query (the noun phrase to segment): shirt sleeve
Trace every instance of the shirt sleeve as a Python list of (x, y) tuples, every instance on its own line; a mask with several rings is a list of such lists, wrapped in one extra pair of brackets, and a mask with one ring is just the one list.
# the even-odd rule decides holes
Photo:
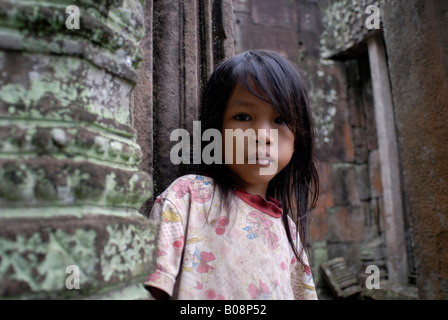
[(293, 290), (294, 298), (297, 300), (316, 300), (318, 299), (313, 278), (307, 255), (301, 244), (300, 239), (299, 233), (294, 224), (291, 220), (289, 220), (290, 230), (291, 234), (296, 235), (296, 239), (293, 241), (297, 248), (301, 256), (300, 257), (302, 261), (297, 261), (296, 255), (294, 253), (292, 260), (291, 277), (291, 285)]
[(168, 198), (158, 197), (153, 206), (150, 217), (155, 222), (158, 229), (156, 255), (156, 269), (153, 273), (149, 275), (144, 283), (144, 287), (155, 287), (160, 289), (172, 296), (176, 278), (179, 272), (184, 244), (184, 231), (182, 217), (176, 206)]
[(299, 261), (295, 261), (292, 268), (291, 281), (295, 300), (318, 300), (314, 282), (306, 253), (302, 251), (301, 257), (303, 264)]

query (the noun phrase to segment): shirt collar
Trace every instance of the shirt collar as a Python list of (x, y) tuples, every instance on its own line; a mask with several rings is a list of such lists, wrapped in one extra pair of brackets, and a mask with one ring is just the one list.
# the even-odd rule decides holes
[(259, 195), (255, 195), (251, 194), (240, 188), (236, 187), (234, 193), (242, 200), (251, 206), (260, 211), (270, 216), (275, 218), (279, 218), (282, 216), (283, 210), (280, 202), (273, 198), (268, 196), (266, 201), (263, 197)]

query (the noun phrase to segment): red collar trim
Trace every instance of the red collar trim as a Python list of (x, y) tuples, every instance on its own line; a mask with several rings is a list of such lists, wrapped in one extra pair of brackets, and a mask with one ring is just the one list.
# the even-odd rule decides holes
[(265, 200), (262, 196), (258, 195), (254, 195), (250, 194), (244, 190), (237, 187), (234, 192), (239, 198), (251, 206), (260, 211), (272, 217), (276, 218), (280, 218), (283, 212), (282, 207), (280, 202), (275, 199), (271, 197), (267, 197), (268, 200)]

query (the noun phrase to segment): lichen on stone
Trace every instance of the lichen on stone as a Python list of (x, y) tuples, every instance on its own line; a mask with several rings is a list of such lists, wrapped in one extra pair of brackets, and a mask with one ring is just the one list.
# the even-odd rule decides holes
[(113, 277), (122, 280), (128, 276), (147, 272), (154, 249), (154, 243), (150, 242), (156, 239), (151, 229), (146, 229), (133, 225), (126, 225), (117, 224), (106, 227), (109, 234), (109, 240), (105, 247), (101, 256), (102, 272), (103, 277), (107, 282)]
[(333, 2), (323, 10), (322, 22), (324, 29), (320, 39), (320, 49), (322, 58), (329, 58), (350, 48), (366, 39), (369, 35), (375, 31), (367, 29), (365, 25), (366, 20), (370, 15), (366, 13), (366, 9), (371, 5), (377, 6), (381, 10), (384, 0), (338, 0)]

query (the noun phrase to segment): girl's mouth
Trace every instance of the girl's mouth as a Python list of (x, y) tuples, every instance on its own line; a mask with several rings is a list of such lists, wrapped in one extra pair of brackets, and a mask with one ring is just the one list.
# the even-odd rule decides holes
[(255, 157), (257, 158), (249, 158), (247, 163), (250, 164), (255, 164), (260, 167), (268, 167), (270, 166), (272, 161), (268, 158), (261, 158)]
[(256, 163), (257, 165), (262, 166), (269, 166), (271, 161), (268, 159), (258, 159), (257, 157)]

